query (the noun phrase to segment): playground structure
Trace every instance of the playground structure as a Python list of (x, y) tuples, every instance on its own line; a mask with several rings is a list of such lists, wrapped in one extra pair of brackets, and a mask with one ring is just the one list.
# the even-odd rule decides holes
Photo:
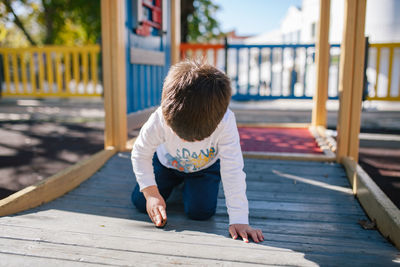
[[(27, 188), (0, 201), (0, 215), (13, 215), (1, 218), (2, 230), (0, 236), (9, 250), (3, 249), (2, 260), (17, 264), (25, 254), (32, 263), (38, 264), (46, 260), (57, 262), (67, 261), (102, 264), (155, 263), (164, 264), (183, 263), (213, 264), (220, 263), (311, 265), (329, 263), (366, 265), (375, 263), (396, 264), (398, 251), (375, 232), (365, 233), (357, 224), (356, 219), (367, 219), (363, 211), (352, 196), (356, 195), (370, 219), (376, 222), (378, 229), (399, 248), (400, 244), (399, 211), (370, 180), (357, 164), (361, 104), (364, 75), (363, 67), (365, 47), (364, 37), (365, 1), (346, 1), (344, 38), (341, 49), (339, 88), (340, 104), (336, 152), (329, 160), (338, 163), (327, 163), (326, 157), (315, 157), (316, 162), (306, 157), (296, 157), (297, 161), (289, 161), (286, 154), (278, 160), (267, 160), (271, 155), (252, 155), (246, 161), (249, 185), (250, 206), (254, 205), (250, 218), (256, 225), (269, 233), (271, 240), (265, 245), (246, 247), (226, 237), (226, 213), (221, 206), (215, 220), (210, 222), (190, 222), (172, 208), (169, 216), (171, 228), (158, 231), (129, 205), (129, 191), (134, 186), (127, 152), (127, 131), (141, 124), (153, 109), (160, 91), (147, 91), (158, 86), (170, 64), (179, 61), (179, 1), (164, 1), (162, 12), (167, 23), (166, 32), (156, 32), (161, 28), (151, 26), (155, 32), (149, 37), (147, 29), (138, 28), (137, 19), (125, 17), (127, 10), (133, 10), (132, 1), (102, 0), (103, 66), (103, 81), (106, 118), (105, 149), (92, 157), (36, 185)], [(321, 2), (319, 37), (316, 47), (316, 87), (312, 125), (322, 138), (326, 138), (326, 106), (329, 66), (329, 0)], [(85, 184), (58, 200), (52, 202), (90, 178)], [(340, 163), (344, 165), (351, 188), (342, 179), (345, 173)], [(151, 6), (156, 11), (160, 1)], [(154, 25), (144, 21), (139, 25)], [(43, 247), (52, 252), (47, 255)], [(146, 57), (138, 56), (145, 53)]]

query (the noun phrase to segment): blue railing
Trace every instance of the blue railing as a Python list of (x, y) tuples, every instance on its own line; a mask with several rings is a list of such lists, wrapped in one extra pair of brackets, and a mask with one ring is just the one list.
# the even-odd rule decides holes
[[(226, 52), (226, 71), (232, 80), (233, 94), (233, 99), (238, 100), (288, 99), (311, 99), (314, 93), (315, 87), (315, 44), (296, 44), (260, 45), (228, 44)], [(331, 53), (328, 95), (330, 99), (338, 99), (338, 84), (339, 68), (340, 44), (333, 44), (331, 47)]]

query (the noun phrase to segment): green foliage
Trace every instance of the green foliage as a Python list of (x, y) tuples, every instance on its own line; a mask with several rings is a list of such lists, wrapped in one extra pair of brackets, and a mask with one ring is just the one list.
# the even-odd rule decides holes
[(19, 46), (49, 44), (80, 45), (96, 43), (100, 39), (101, 31), (100, 4), (100, 0), (3, 0), (0, 4), (0, 24), (5, 26), (0, 28), (0, 44), (3, 46)]
[(193, 6), (194, 8), (192, 13), (187, 16), (188, 30), (186, 38), (186, 41), (191, 42), (207, 42), (223, 35), (220, 29), (219, 22), (215, 18), (216, 13), (220, 7), (212, 2), (212, 0), (193, 0)]

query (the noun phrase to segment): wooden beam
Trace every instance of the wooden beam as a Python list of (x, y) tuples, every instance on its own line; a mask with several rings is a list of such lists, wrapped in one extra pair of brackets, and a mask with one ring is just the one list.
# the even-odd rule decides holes
[(105, 147), (111, 146), (115, 147), (120, 151), (124, 150), (126, 146), (127, 136), (126, 101), (126, 56), (125, 50), (126, 46), (125, 37), (125, 8), (124, 1), (120, 0), (102, 0), (101, 4), (102, 10), (102, 19), (103, 65), (104, 75), (103, 79), (104, 85), (105, 121)]
[(354, 76), (355, 52), (355, 45), (357, 9), (357, 4), (358, 0), (346, 0), (345, 3), (343, 41), (342, 39), (340, 62), (339, 85), (339, 111), (337, 127), (337, 149), (336, 153), (338, 162), (340, 162), (343, 157), (348, 155), (349, 151), (351, 120), (350, 121), (352, 102), (352, 89)]
[(366, 0), (358, 0), (357, 5), (356, 23), (356, 27), (354, 36), (355, 42), (355, 51), (353, 79), (351, 101), (352, 99), (350, 122), (348, 152), (348, 156), (352, 157), (358, 163), (359, 141), (360, 125), (362, 105), (362, 100), (364, 77), (365, 46), (365, 35), (364, 37), (365, 27), (366, 5)]
[(171, 64), (175, 64), (175, 63), (179, 62), (180, 44), (180, 35), (181, 37), (180, 28), (181, 28), (180, 21), (180, 15), (181, 11), (180, 8), (180, 4), (181, 0), (172, 0), (171, 3)]
[(353, 187), (353, 191), (371, 220), (375, 222), (382, 235), (394, 243), (397, 248), (400, 249), (400, 211), (393, 203), (368, 175), (351, 157), (345, 157), (341, 160), (344, 166), (349, 180)]
[(334, 162), (336, 158), (334, 156), (314, 154), (302, 153), (290, 153), (268, 152), (255, 152), (257, 151), (251, 152), (246, 151), (242, 152), (244, 158), (266, 159), (286, 160), (303, 161), (307, 161), (328, 162)]
[(318, 36), (316, 44), (316, 90), (313, 99), (314, 104), (312, 114), (312, 126), (321, 126), (326, 127), (327, 119), (326, 103), (328, 96), (329, 63), (330, 57), (329, 33), (330, 9), (330, 0), (320, 0), (320, 17), (318, 25)]
[(114, 145), (113, 142), (114, 138), (113, 137), (112, 114), (112, 87), (111, 83), (112, 79), (111, 74), (111, 44), (110, 13), (110, 7), (111, 1), (107, 0), (101, 0), (101, 16), (102, 38), (102, 56), (103, 78), (104, 98), (105, 120), (105, 128), (104, 147), (106, 148)]
[(0, 200), (0, 216), (4, 216), (12, 214), (36, 207), (53, 200), (65, 194), (78, 186), (84, 181), (91, 177), (97, 170), (101, 168), (108, 159), (116, 153), (115, 149), (110, 149), (108, 150), (104, 150), (99, 152), (87, 159), (79, 163), (67, 168), (56, 174), (46, 179), (13, 194), (4, 199)]

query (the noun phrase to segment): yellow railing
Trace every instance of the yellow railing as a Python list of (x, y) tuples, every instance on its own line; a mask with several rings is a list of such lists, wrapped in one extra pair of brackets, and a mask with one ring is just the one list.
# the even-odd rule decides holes
[(400, 101), (400, 43), (382, 43), (380, 44), (370, 44), (369, 49), (369, 55), (367, 72), (368, 84), (368, 95), (367, 100), (399, 101)]
[(100, 48), (98, 44), (79, 47), (49, 46), (21, 48), (0, 48), (0, 54), (2, 58), (3, 72), (3, 78), (0, 85), (2, 89), (2, 97), (58, 97), (62, 98), (75, 97), (101, 96), (103, 92), (102, 86), (99, 82), (98, 75), (99, 65), (98, 67)]

